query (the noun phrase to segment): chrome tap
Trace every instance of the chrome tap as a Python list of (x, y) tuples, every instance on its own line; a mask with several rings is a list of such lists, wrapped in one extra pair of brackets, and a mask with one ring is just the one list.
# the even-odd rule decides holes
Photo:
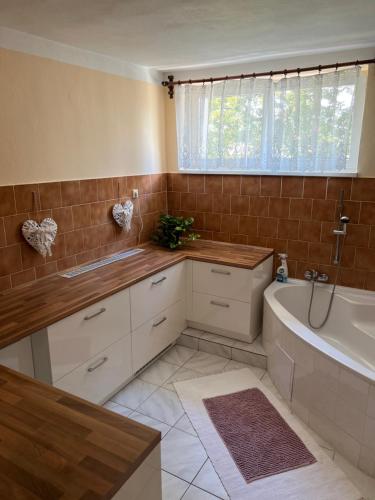
[(313, 269), (311, 270), (306, 270), (304, 274), (305, 279), (309, 281), (320, 282), (327, 282), (329, 278), (329, 276), (325, 273), (321, 273), (318, 271)]
[(341, 216), (340, 219), (340, 225), (339, 229), (333, 229), (333, 233), (336, 235), (340, 236), (341, 235), (346, 235), (347, 231), (347, 225), (350, 221), (350, 218), (346, 216)]

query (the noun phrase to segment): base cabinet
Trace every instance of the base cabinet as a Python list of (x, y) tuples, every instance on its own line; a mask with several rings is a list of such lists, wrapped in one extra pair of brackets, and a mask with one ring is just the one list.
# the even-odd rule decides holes
[(162, 500), (161, 464), (161, 448), (159, 444), (150, 454), (126, 482), (122, 487), (112, 498), (114, 500)]
[(124, 384), (133, 374), (131, 354), (131, 336), (129, 335), (116, 342), (100, 353), (56, 382), (54, 386), (90, 401), (94, 403), (102, 403), (108, 399), (108, 397), (119, 390)]
[(148, 321), (139, 328), (132, 332), (132, 346), (133, 364), (134, 372), (136, 372), (144, 366), (168, 346), (176, 340), (184, 329), (186, 325), (185, 314), (185, 300), (180, 300), (175, 304), (166, 309)]

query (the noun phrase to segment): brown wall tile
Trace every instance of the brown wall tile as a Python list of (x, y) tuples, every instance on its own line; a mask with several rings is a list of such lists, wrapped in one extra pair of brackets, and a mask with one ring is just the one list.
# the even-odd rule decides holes
[(85, 227), (90, 226), (91, 222), (91, 208), (90, 210), (91, 205), (90, 204), (86, 204), (84, 205), (80, 205), (74, 206), (72, 207), (73, 217), (73, 224), (75, 229), (81, 228)]
[(16, 203), (16, 207), (17, 213), (40, 210), (40, 205), (38, 185), (36, 184), (28, 184), (26, 185), (20, 185), (14, 186), (15, 197)]
[(370, 201), (375, 202), (375, 178), (357, 178), (353, 180), (351, 199), (355, 201)]
[(286, 176), (282, 178), (282, 184), (281, 197), (289, 197), (298, 198), (302, 197), (303, 191), (303, 177)]
[(52, 182), (48, 183), (39, 184), (38, 188), (39, 188), (40, 204), (41, 210), (53, 208), (61, 207), (62, 203), (61, 188), (61, 182)]
[(260, 194), (260, 176), (241, 176), (241, 194), (246, 195), (259, 196)]
[(249, 212), (251, 215), (258, 216), (267, 217), (269, 214), (269, 198), (264, 196), (260, 197), (256, 196), (251, 196), (250, 199), (250, 207)]
[(352, 184), (352, 178), (342, 178), (336, 177), (338, 178), (328, 178), (327, 193), (327, 199), (332, 199), (339, 200), (340, 193), (343, 189), (344, 193), (344, 200), (350, 200), (351, 196)]
[(88, 179), (79, 181), (80, 199), (79, 203), (69, 203), (72, 204), (77, 204), (81, 203), (82, 204), (94, 202), (98, 201), (98, 188), (96, 179)]
[(249, 196), (245, 195), (231, 195), (231, 213), (234, 214), (243, 215), (247, 215), (249, 212)]
[(80, 190), (80, 181), (65, 181), (61, 183), (61, 188), (62, 206), (69, 206), (79, 204), (81, 203)]
[(0, 249), (0, 276), (2, 276), (18, 272), (22, 270), (22, 265), (21, 254), (19, 245), (13, 245), (1, 248)]
[(289, 216), (289, 212), (290, 202), (289, 198), (271, 197), (269, 201), (269, 216), (272, 217), (286, 218)]
[(188, 176), (188, 191), (191, 192), (201, 193), (205, 192), (205, 176), (200, 174), (192, 174)]
[(222, 193), (223, 191), (223, 179), (222, 175), (206, 175), (205, 178), (205, 192), (208, 193)]
[(374, 203), (368, 202), (363, 202), (365, 203), (361, 203), (360, 216), (360, 223), (363, 224), (374, 224), (375, 220), (375, 201)]
[(240, 194), (241, 190), (241, 176), (239, 175), (226, 175), (224, 176), (223, 177), (223, 191), (224, 193), (235, 194)]
[(291, 198), (290, 203), (290, 217), (293, 219), (310, 220), (312, 215), (312, 201), (314, 200), (309, 199)]
[(16, 212), (15, 198), (14, 187), (12, 186), (0, 186), (0, 216), (5, 216), (13, 214)]
[(306, 177), (304, 180), (304, 186), (303, 197), (305, 198), (322, 199), (326, 199), (327, 182), (327, 178), (313, 177)]
[(268, 196), (279, 197), (281, 193), (281, 177), (277, 176), (262, 176), (261, 179), (261, 195), (264, 196)]

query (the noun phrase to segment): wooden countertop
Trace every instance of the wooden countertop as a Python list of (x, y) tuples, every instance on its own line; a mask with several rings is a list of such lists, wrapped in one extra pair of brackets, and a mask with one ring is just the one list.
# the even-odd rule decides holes
[(110, 499), (121, 487), (160, 441), (160, 432), (62, 391), (27, 377), (0, 365), (0, 498), (13, 499), (19, 498), (26, 499)]
[(62, 277), (56, 274), (15, 289), (0, 294), (0, 348), (7, 346), (84, 308), (102, 299), (130, 286), (155, 273), (186, 259), (190, 259), (216, 263), (249, 269), (253, 269), (267, 258), (273, 254), (273, 250), (259, 247), (213, 242), (203, 240), (190, 243), (180, 250), (172, 251), (150, 244), (143, 245), (144, 252), (70, 279)]

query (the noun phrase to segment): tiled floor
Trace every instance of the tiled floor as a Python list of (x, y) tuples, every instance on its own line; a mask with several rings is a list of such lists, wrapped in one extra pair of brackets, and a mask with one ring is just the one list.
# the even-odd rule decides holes
[[(264, 369), (193, 349), (180, 345), (176, 345), (144, 371), (134, 380), (104, 405), (108, 408), (157, 429), (162, 432), (162, 460), (163, 500), (227, 500), (228, 496), (185, 412), (173, 387), (173, 381), (186, 380), (211, 374), (248, 367), (273, 392), (281, 399)], [(311, 431), (317, 441), (326, 452), (359, 488), (366, 499), (375, 500), (375, 481), (351, 466), (326, 443)]]

